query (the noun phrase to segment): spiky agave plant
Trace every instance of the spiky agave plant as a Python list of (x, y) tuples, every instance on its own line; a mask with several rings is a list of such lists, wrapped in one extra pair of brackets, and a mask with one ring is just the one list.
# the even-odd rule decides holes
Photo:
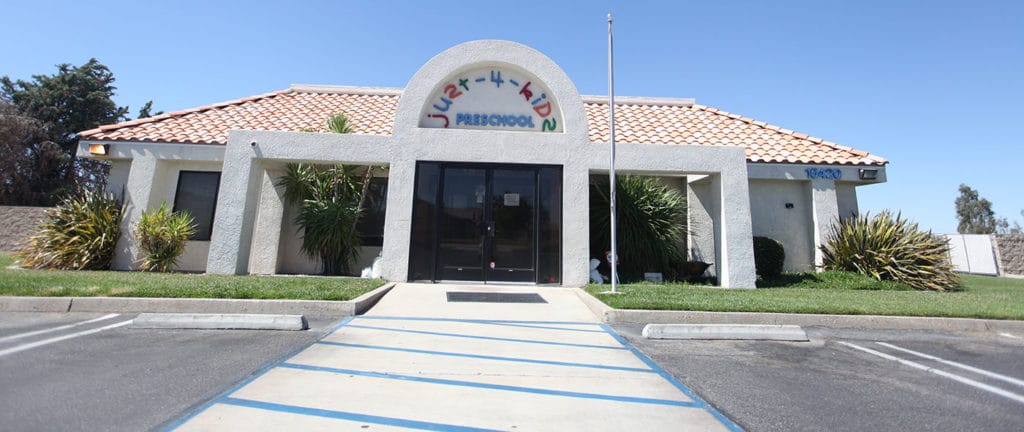
[(868, 214), (862, 214), (833, 225), (832, 230), (821, 247), (823, 254), (823, 267), (830, 270), (854, 271), (882, 280), (890, 280), (905, 284), (919, 290), (949, 291), (961, 289), (959, 277), (954, 273), (948, 259), (949, 246), (945, 240), (927, 231), (921, 231), (916, 224), (902, 218), (901, 214), (886, 210), (873, 217)]
[(79, 194), (67, 197), (48, 213), (44, 221), (39, 226), (36, 233), (16, 255), (23, 266), (33, 268), (83, 270), (100, 270), (109, 269), (113, 259), (116, 244), (120, 236), (120, 226), (124, 210), (120, 202), (112, 196), (96, 191), (86, 191)]
[(187, 211), (172, 212), (164, 202), (159, 208), (151, 211), (143, 212), (136, 228), (136, 235), (140, 248), (144, 254), (141, 265), (144, 271), (168, 272), (172, 270), (178, 259), (184, 251), (188, 239), (195, 233), (197, 228), (192, 216)]
[[(659, 183), (655, 177), (625, 176), (618, 178), (616, 191), (618, 247), (622, 274), (634, 274), (650, 271), (670, 272), (673, 263), (683, 260), (683, 253), (679, 246), (680, 239), (687, 232), (686, 221), (686, 200), (682, 194)], [(606, 179), (597, 179), (591, 183), (590, 213), (591, 254), (602, 253), (610, 248), (610, 217), (608, 183)]]

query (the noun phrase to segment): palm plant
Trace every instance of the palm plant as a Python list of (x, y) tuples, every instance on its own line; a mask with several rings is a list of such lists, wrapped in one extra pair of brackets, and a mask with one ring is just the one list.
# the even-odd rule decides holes
[(323, 273), (329, 275), (349, 274), (349, 262), (358, 258), (360, 243), (358, 235), (351, 230), (351, 226), (356, 222), (361, 211), (355, 203), (357, 194), (361, 187), (353, 167), (342, 165), (329, 166), (306, 164), (287, 164), (285, 174), (277, 184), (285, 188), (284, 198), (288, 204), (298, 206), (299, 211), (295, 221), (303, 235), (302, 251), (311, 257), (319, 258), (323, 266)]
[[(285, 174), (277, 183), (285, 188), (284, 198), (288, 204), (298, 206), (299, 212), (296, 218), (296, 223), (303, 234), (302, 251), (311, 257), (320, 259), (325, 275), (338, 275), (350, 273), (349, 263), (358, 259), (361, 243), (356, 227), (363, 212), (363, 206), (373, 172), (373, 166), (367, 168), (361, 180), (355, 173), (356, 167), (335, 164), (331, 166), (307, 164), (287, 164)], [(339, 114), (327, 119), (326, 126), (327, 131), (344, 134), (352, 132), (352, 127), (346, 114)]]
[(122, 204), (112, 196), (92, 191), (87, 191), (64, 199), (53, 209), (48, 212), (46, 218), (40, 225), (37, 232), (16, 255), (23, 266), (32, 268), (86, 270), (102, 270), (109, 269), (113, 259), (116, 244), (120, 236), (120, 226), (124, 210)]
[[(655, 177), (624, 176), (617, 179), (616, 193), (617, 211), (618, 254), (621, 262), (618, 266), (623, 274), (638, 274), (648, 271), (672, 272), (673, 263), (683, 261), (683, 253), (678, 242), (687, 231), (686, 218), (686, 200), (682, 194), (659, 183)], [(603, 251), (610, 249), (610, 217), (608, 180), (596, 177), (591, 183), (590, 196), (590, 231), (591, 253), (597, 256), (603, 256)]]
[(160, 208), (150, 211), (143, 212), (135, 230), (139, 245), (144, 254), (142, 261), (142, 270), (146, 271), (167, 272), (172, 270), (178, 259), (185, 250), (187, 240), (196, 232), (197, 227), (192, 216), (187, 211), (171, 212), (166, 203), (161, 203)]
[(950, 291), (960, 289), (960, 280), (953, 271), (948, 259), (949, 245), (945, 240), (931, 233), (919, 230), (918, 225), (888, 211), (884, 211), (873, 217), (865, 214), (842, 221), (835, 225), (821, 248), (823, 255), (823, 265), (826, 269), (858, 272), (880, 280), (893, 280), (921, 290)]

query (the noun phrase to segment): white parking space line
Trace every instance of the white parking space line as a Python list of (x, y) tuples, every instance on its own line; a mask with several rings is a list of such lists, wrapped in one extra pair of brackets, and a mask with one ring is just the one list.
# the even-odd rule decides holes
[(0, 351), (0, 357), (19, 352), (38, 347), (78, 337), (92, 334), (130, 324), (133, 320), (128, 320), (98, 328), (48, 339), (21, 345)]
[(910, 367), (928, 372), (954, 380), (1007, 398), (1024, 404), (1024, 395), (1011, 392), (977, 381), (961, 376), (930, 367), (911, 361), (903, 359), (884, 353), (854, 344), (842, 341), (837, 343), (871, 354), (886, 359), (895, 361)]
[(109, 314), (98, 318), (61, 326), (35, 331), (12, 335), (4, 337), (0, 337), (0, 342), (4, 342), (51, 332), (63, 330), (101, 321), (120, 316), (120, 314), (113, 313), (115, 314)]
[(1008, 333), (999, 333), (999, 335), (1010, 338), (1017, 339), (1021, 339), (1021, 337)]
[(1007, 382), (1019, 386), (1024, 387), (1024, 380), (1022, 380), (992, 372), (953, 361), (947, 360), (934, 356), (907, 349), (883, 342), (877, 342), (877, 344), (893, 349), (908, 353), (919, 357), (956, 367), (989, 377)]

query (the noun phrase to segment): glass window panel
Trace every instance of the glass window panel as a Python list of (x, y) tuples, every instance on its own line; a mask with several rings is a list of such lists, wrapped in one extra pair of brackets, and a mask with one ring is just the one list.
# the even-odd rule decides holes
[(188, 211), (194, 219), (197, 226), (197, 230), (190, 240), (201, 241), (209, 241), (211, 237), (221, 172), (193, 171), (180, 171), (178, 180), (177, 189), (175, 195), (173, 211)]

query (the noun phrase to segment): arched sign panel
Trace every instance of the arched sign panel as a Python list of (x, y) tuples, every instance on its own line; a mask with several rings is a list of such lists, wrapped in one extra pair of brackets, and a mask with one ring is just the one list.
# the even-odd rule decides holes
[(472, 68), (454, 75), (436, 87), (424, 107), (419, 127), (430, 128), (526, 131), (541, 132), (563, 132), (562, 112), (548, 87), (535, 77), (510, 65), (492, 65)]

